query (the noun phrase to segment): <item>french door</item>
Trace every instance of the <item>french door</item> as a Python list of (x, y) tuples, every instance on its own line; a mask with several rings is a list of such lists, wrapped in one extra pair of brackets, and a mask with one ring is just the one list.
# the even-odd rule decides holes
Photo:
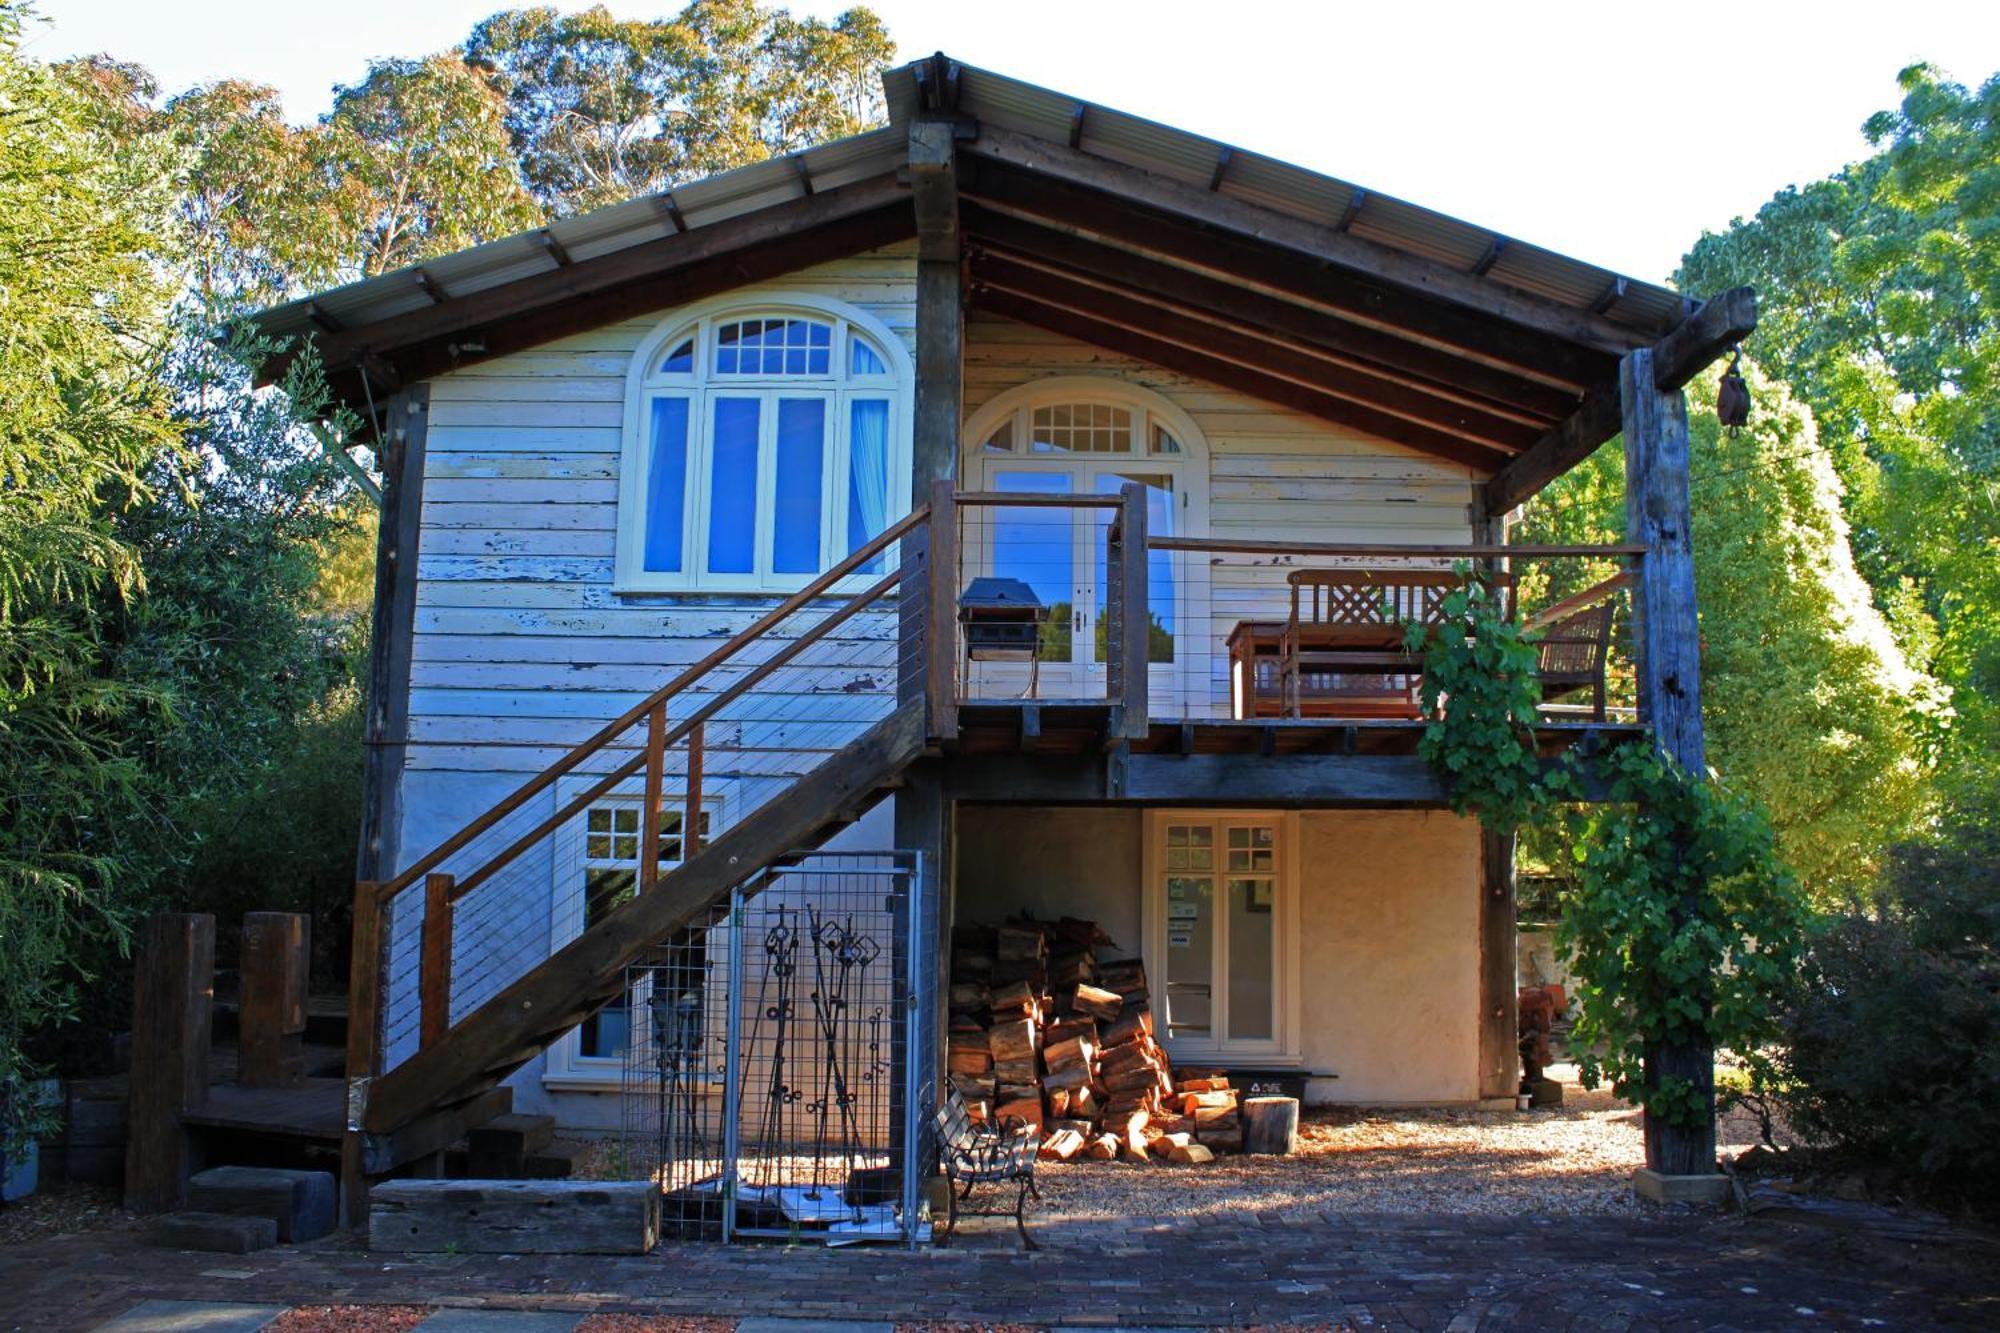
[(1283, 1061), (1296, 1058), (1297, 934), (1294, 877), (1287, 840), (1287, 816), (1275, 813), (1222, 813), (1162, 811), (1147, 816), (1146, 907), (1149, 971), (1155, 996), (1164, 998), (1163, 1012), (1155, 1012), (1170, 1053), (1178, 1059), (1254, 1059)]
[[(1106, 687), (1105, 666), (1108, 648), (1107, 537), (1113, 511), (1106, 508), (1000, 506), (983, 512), (977, 546), (982, 572), (1027, 583), (1047, 611), (1039, 648), (1038, 696), (1045, 698), (1102, 698)], [(1131, 481), (1145, 486), (1149, 533), (1174, 534), (1183, 504), (1174, 474), (1137, 465), (1064, 459), (981, 462), (981, 489), (1028, 495), (1116, 494)], [(1178, 627), (1182, 607), (1169, 552), (1148, 553), (1149, 591), (1145, 620), (1153, 713), (1177, 712), (1183, 652)], [(974, 695), (1025, 694), (1029, 678), (1025, 664), (976, 663), (972, 685)]]

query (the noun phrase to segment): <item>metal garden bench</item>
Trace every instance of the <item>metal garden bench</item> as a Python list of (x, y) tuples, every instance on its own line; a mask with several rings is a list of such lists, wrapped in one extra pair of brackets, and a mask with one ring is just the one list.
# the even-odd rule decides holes
[(1039, 1248), (1025, 1228), (1025, 1203), (1030, 1194), (1040, 1197), (1034, 1183), (1034, 1169), (1040, 1144), (1040, 1132), (1035, 1126), (1011, 1116), (995, 1127), (974, 1122), (958, 1090), (947, 1087), (935, 1113), (941, 1161), (948, 1181), (946, 1228), (938, 1244), (949, 1245), (963, 1204), (978, 1184), (1016, 1182), (1018, 1186), (1013, 1208), (963, 1209), (971, 1216), (1014, 1216), (1025, 1249)]

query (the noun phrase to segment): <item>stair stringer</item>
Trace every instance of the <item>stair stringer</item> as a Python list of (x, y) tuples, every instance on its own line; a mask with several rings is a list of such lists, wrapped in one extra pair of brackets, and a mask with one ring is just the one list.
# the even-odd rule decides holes
[(493, 1087), (621, 991), (625, 969), (655, 943), (720, 903), (736, 885), (796, 852), (811, 847), (867, 812), (926, 747), (926, 714), (922, 702), (912, 700), (827, 759), (787, 790), (732, 826), (660, 880), (653, 890), (630, 900), (450, 1027), (436, 1042), (370, 1082), (361, 1124), (370, 1135), (384, 1135), (435, 1109), (461, 1102)]

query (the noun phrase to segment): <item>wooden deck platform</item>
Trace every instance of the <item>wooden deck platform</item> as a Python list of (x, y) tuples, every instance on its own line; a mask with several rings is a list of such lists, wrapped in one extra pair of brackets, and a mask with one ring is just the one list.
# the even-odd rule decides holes
[(314, 1077), (287, 1088), (253, 1088), (230, 1082), (210, 1085), (205, 1102), (182, 1115), (188, 1124), (212, 1130), (224, 1130), (338, 1145), (345, 1127), (346, 1085), (344, 1078)]
[[(1341, 719), (1152, 719), (1143, 738), (1119, 739), (1113, 707), (1100, 701), (1043, 700), (969, 703), (960, 705), (958, 737), (945, 748), (946, 784), (954, 799), (987, 802), (1198, 804), (1221, 801), (1292, 807), (1436, 808), (1448, 804), (1447, 792), (1417, 748), (1425, 726), (1422, 721)], [(1646, 731), (1637, 723), (1551, 720), (1537, 727), (1538, 746), (1546, 759), (1577, 748), (1588, 754)]]

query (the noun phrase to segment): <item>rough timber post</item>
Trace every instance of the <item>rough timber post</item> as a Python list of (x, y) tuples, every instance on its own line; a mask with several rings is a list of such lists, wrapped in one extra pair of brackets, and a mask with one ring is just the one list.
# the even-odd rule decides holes
[[(957, 475), (961, 430), (965, 285), (958, 220), (956, 70), (940, 59), (931, 63), (924, 93), (925, 109), (909, 128), (909, 167), (918, 238), (912, 506), (930, 504), (937, 482), (951, 482)], [(949, 805), (940, 760), (915, 764), (894, 799), (896, 847), (922, 853), (922, 873), (909, 885), (912, 896), (919, 896), (924, 940), (910, 939), (906, 919), (898, 924), (898, 968), (932, 996), (936, 1031), (906, 1067), (900, 1048), (894, 1050), (896, 1068), (912, 1067), (914, 1085), (905, 1092), (922, 1098), (938, 1077), (943, 1031), (949, 913)], [(904, 543), (901, 632), (903, 667), (898, 694), (904, 702), (927, 697), (932, 655), (953, 652), (953, 625), (936, 623), (931, 559), (955, 560), (955, 540), (919, 527)], [(955, 730), (953, 709), (936, 709), (928, 724), (931, 737), (947, 740)], [(892, 1125), (903, 1124), (901, 1099), (892, 1097)], [(936, 521), (956, 522), (949, 510)], [(938, 942), (926, 958), (925, 941)], [(914, 968), (899, 966), (914, 954)]]
[(207, 914), (158, 913), (143, 920), (134, 943), (134, 1006), (125, 1184), (125, 1207), (140, 1212), (166, 1211), (182, 1205), (193, 1165), (193, 1146), (182, 1122), (183, 1113), (207, 1097), (214, 965), (214, 917)]
[[(1701, 707), (1699, 644), (1688, 480), (1689, 440), (1685, 401), (1678, 388), (1662, 392), (1657, 383), (1654, 350), (1640, 349), (1626, 354), (1619, 369), (1626, 471), (1627, 539), (1647, 547), (1632, 588), (1639, 708), (1662, 751), (1699, 778), (1706, 770)], [(1708, 1112), (1699, 1126), (1681, 1127), (1646, 1118), (1647, 1166), (1662, 1176), (1712, 1176), (1716, 1169), (1713, 1111), (1713, 1051), (1703, 1044), (1657, 1045), (1645, 1053), (1649, 1081), (1671, 1076), (1689, 1079), (1701, 1090)]]
[[(1512, 1098), (1519, 1090), (1517, 934), (1515, 857), (1516, 835), (1482, 829), (1479, 925), (1479, 1094), (1482, 1099)], [(1475, 488), (1473, 510), (1476, 541), (1490, 545), (1505, 544), (1507, 531), (1506, 513), (1489, 509), (1485, 486)]]

